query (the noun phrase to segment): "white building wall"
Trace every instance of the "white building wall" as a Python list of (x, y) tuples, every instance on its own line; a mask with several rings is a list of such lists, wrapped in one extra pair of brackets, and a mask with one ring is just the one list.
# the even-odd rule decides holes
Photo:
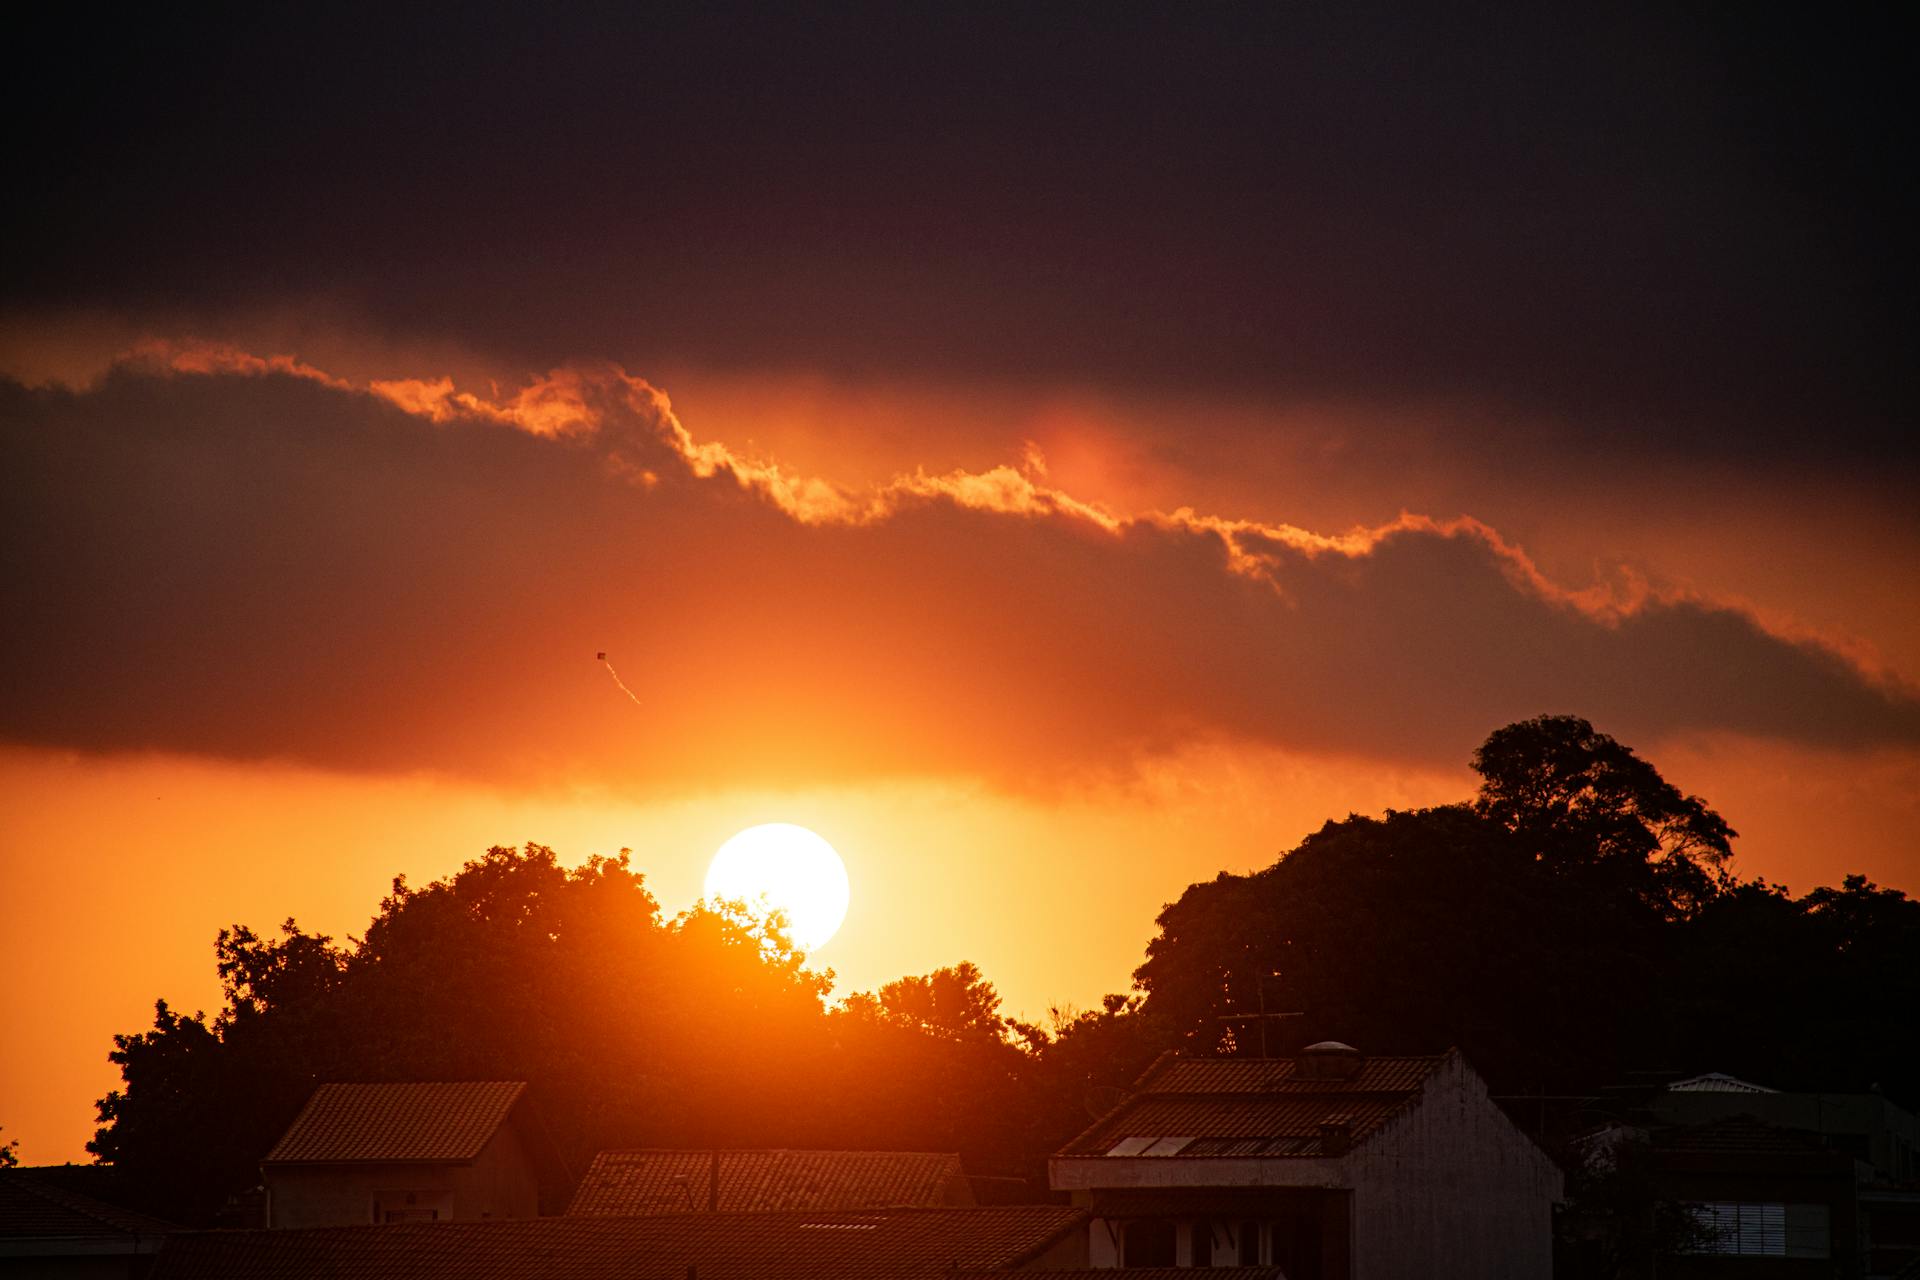
[(1564, 1192), (1559, 1168), (1488, 1098), (1483, 1082), (1455, 1054), (1427, 1081), (1421, 1100), (1341, 1161), (1353, 1190), (1353, 1280), (1381, 1280), (1416, 1275), (1436, 1280), (1546, 1280), (1552, 1273), (1552, 1205)]

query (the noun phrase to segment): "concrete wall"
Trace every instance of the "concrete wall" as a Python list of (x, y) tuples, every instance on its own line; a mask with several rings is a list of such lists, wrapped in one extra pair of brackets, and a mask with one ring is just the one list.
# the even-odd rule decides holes
[(538, 1216), (538, 1188), (534, 1166), (514, 1122), (503, 1124), (477, 1158), (470, 1163), (405, 1164), (277, 1165), (263, 1167), (263, 1177), (269, 1189), (269, 1225), (276, 1228), (367, 1224), (384, 1220), (387, 1211), (435, 1213), (441, 1221), (522, 1218)]
[(538, 1185), (535, 1167), (527, 1144), (515, 1122), (504, 1123), (471, 1166), (454, 1168), (455, 1218), (462, 1220), (526, 1218), (538, 1216)]
[(1377, 1280), (1416, 1275), (1436, 1280), (1544, 1280), (1552, 1275), (1552, 1206), (1563, 1194), (1563, 1177), (1555, 1164), (1488, 1098), (1483, 1082), (1455, 1054), (1428, 1080), (1421, 1100), (1343, 1160), (1352, 1188), (1353, 1280)]

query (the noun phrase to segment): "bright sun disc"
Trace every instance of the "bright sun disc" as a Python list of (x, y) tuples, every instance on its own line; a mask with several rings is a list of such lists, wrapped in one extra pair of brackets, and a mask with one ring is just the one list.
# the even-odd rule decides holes
[(777, 909), (785, 911), (794, 944), (809, 952), (829, 940), (844, 921), (850, 901), (849, 881), (843, 861), (827, 841), (808, 829), (788, 823), (768, 823), (743, 830), (724, 843), (716, 853), (706, 875), (704, 891), (708, 899), (742, 900), (754, 911)]

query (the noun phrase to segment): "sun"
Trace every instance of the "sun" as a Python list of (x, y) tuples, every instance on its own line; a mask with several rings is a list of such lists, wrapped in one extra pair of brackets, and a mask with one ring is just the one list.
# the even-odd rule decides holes
[(748, 828), (731, 837), (717, 851), (706, 874), (704, 892), (709, 899), (743, 900), (754, 910), (782, 909), (786, 914), (793, 942), (799, 949), (810, 952), (828, 941), (843, 923), (850, 903), (850, 886), (844, 863), (828, 841), (806, 828), (787, 823), (769, 823)]

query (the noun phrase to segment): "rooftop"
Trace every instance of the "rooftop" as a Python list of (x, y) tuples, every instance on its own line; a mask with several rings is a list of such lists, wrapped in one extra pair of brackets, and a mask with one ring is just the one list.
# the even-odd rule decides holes
[(1447, 1059), (1445, 1055), (1356, 1058), (1349, 1061), (1347, 1079), (1316, 1072), (1311, 1059), (1181, 1058), (1164, 1054), (1135, 1084), (1128, 1097), (1065, 1147), (1060, 1156), (1168, 1157), (1313, 1157), (1338, 1153), (1329, 1148), (1329, 1135), (1340, 1132), (1346, 1144), (1360, 1143), (1418, 1097), (1426, 1081)]
[(482, 1082), (334, 1083), (322, 1084), (262, 1163), (421, 1162), (460, 1162), (476, 1158), (527, 1089), (523, 1082)]
[(0, 1170), (0, 1241), (19, 1242), (30, 1240), (97, 1240), (154, 1235), (177, 1230), (173, 1224), (114, 1206), (64, 1188), (29, 1170)]
[(936, 1206), (971, 1203), (972, 1198), (958, 1156), (951, 1153), (777, 1150), (725, 1151), (615, 1150), (598, 1153), (578, 1187), (568, 1210), (570, 1214), (628, 1215), (684, 1213), (689, 1211), (838, 1210)]
[(434, 1223), (266, 1231), (185, 1233), (171, 1238), (149, 1280), (539, 1280), (563, 1273), (570, 1280), (684, 1280), (692, 1264), (704, 1280), (946, 1280), (956, 1270), (994, 1271), (1019, 1265), (1085, 1225), (1084, 1213), (1064, 1206), (1031, 1205), (836, 1213), (710, 1213), (628, 1217), (572, 1216), (511, 1221)]

